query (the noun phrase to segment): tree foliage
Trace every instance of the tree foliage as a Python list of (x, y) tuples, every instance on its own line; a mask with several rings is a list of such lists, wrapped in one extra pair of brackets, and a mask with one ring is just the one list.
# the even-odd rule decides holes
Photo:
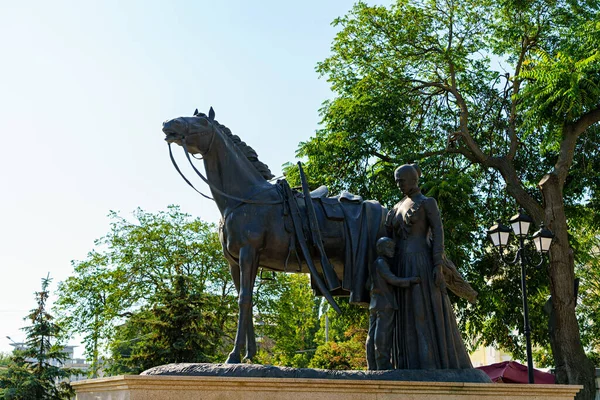
[(262, 362), (277, 365), (296, 367), (307, 367), (314, 353), (315, 345), (315, 334), (318, 328), (320, 299), (315, 297), (310, 286), (308, 274), (275, 273), (273, 277), (259, 282), (257, 286), (255, 298), (256, 310), (256, 334), (262, 339), (260, 343)]
[[(311, 184), (324, 183), (334, 190), (349, 190), (390, 206), (400, 199), (393, 181), (393, 168), (406, 162), (418, 162), (424, 172), (422, 185), (426, 194), (437, 198), (444, 219), (448, 253), (480, 293), (480, 306), (459, 308), (458, 319), (473, 344), (482, 342), (508, 349), (521, 359), (524, 347), (518, 272), (499, 264), (486, 242), (485, 227), (514, 213), (515, 203), (526, 210), (538, 224), (544, 220), (556, 234), (548, 269), (529, 270), (528, 275), (534, 342), (553, 351), (540, 354), (538, 361), (554, 362), (560, 382), (580, 383), (586, 386), (579, 398), (590, 398), (593, 388), (593, 371), (582, 350), (575, 314), (573, 283), (576, 259), (583, 287), (589, 288), (588, 276), (580, 272), (593, 266), (583, 249), (590, 249), (590, 238), (598, 236), (598, 161), (600, 106), (599, 50), (600, 46), (599, 3), (593, 1), (507, 0), (500, 1), (400, 0), (388, 7), (359, 3), (332, 24), (339, 29), (331, 48), (331, 56), (317, 65), (317, 71), (329, 81), (336, 98), (325, 102), (321, 110), (323, 128), (307, 141), (300, 144), (297, 155), (304, 159)], [(541, 311), (550, 293), (553, 299), (552, 309), (561, 326), (548, 336), (548, 316)], [(589, 239), (574, 236), (586, 215), (593, 214)], [(583, 337), (592, 338), (585, 332), (593, 325), (583, 316)], [(287, 173), (292, 179), (298, 173), (288, 164)], [(593, 305), (579, 310), (591, 313)], [(597, 345), (586, 342), (588, 350)]]
[(117, 327), (117, 334), (110, 344), (111, 359), (108, 369), (109, 374), (138, 373), (155, 366), (172, 363), (220, 361), (217, 356), (219, 344), (223, 333), (215, 322), (217, 310), (214, 297), (200, 291), (190, 277), (179, 274), (175, 278), (173, 288), (157, 294), (157, 301), (149, 308), (144, 307), (132, 314), (124, 324)]
[(579, 286), (579, 317), (582, 328), (582, 341), (595, 365), (600, 365), (600, 306), (600, 261), (600, 236), (596, 235), (597, 229), (593, 227), (595, 216), (587, 214), (581, 218), (581, 224), (573, 229), (572, 235), (578, 239), (575, 244), (576, 248), (576, 268), (577, 274), (580, 279)]
[[(100, 355), (106, 355), (110, 346), (117, 355), (132, 354), (138, 359), (150, 349), (165, 346), (163, 350), (175, 359), (180, 359), (179, 348), (189, 349), (192, 342), (203, 346), (193, 360), (205, 359), (198, 354), (224, 354), (232, 338), (235, 327), (235, 289), (228, 270), (228, 265), (223, 256), (216, 229), (213, 225), (183, 213), (175, 206), (170, 206), (166, 212), (150, 213), (139, 209), (134, 212), (134, 222), (114, 212), (110, 213), (111, 222), (109, 233), (95, 242), (95, 247), (84, 261), (73, 262), (74, 274), (59, 285), (57, 309), (71, 332), (83, 333), (87, 356), (94, 361), (95, 370), (100, 367)], [(118, 368), (137, 370), (159, 360), (150, 358), (137, 364), (130, 359)], [(179, 326), (185, 323), (187, 331), (178, 338), (175, 332), (165, 330), (168, 324)], [(212, 338), (203, 343), (198, 336), (207, 332), (220, 332), (219, 344)], [(193, 320), (182, 320), (183, 316), (198, 318)], [(128, 343), (124, 348), (118, 344)]]
[(335, 370), (347, 370), (366, 369), (367, 365), (365, 357), (365, 343), (354, 340), (348, 340), (341, 342), (336, 342), (330, 341), (318, 347), (315, 354), (310, 363), (310, 368), (315, 368)]
[(368, 328), (368, 309), (350, 305), (347, 298), (341, 297), (336, 300), (342, 311), (339, 316), (321, 297), (315, 297), (307, 274), (298, 274), (276, 273), (272, 279), (261, 280), (257, 286), (256, 295), (256, 329), (260, 345), (258, 362), (262, 363), (301, 368), (348, 369), (366, 369), (366, 360), (365, 345)]
[(0, 368), (4, 367), (9, 364), (10, 360), (10, 354), (8, 353), (0, 352)]
[(323, 302), (322, 313), (320, 320), (320, 327), (316, 334), (315, 341), (318, 346), (309, 366), (315, 368), (346, 370), (363, 370), (367, 368), (366, 353), (365, 345), (369, 326), (369, 313), (367, 308), (350, 305), (347, 298), (341, 298), (337, 301), (343, 314), (337, 314), (328, 304)]
[(26, 332), (26, 342), (23, 349), (15, 349), (5, 370), (0, 376), (0, 399), (13, 400), (53, 400), (70, 399), (74, 394), (67, 380), (73, 374), (77, 374), (78, 371), (62, 367), (68, 356), (59, 340), (62, 334), (62, 327), (55, 322), (53, 316), (46, 310), (49, 293), (48, 289), (51, 279), (48, 277), (42, 280), (42, 290), (36, 293), (37, 307), (33, 309), (25, 319), (30, 320), (32, 324), (22, 329)]

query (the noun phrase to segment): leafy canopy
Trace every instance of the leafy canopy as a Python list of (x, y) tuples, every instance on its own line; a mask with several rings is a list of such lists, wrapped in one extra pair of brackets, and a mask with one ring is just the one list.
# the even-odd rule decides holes
[[(200, 343), (192, 337), (208, 332), (220, 332), (219, 341), (213, 337), (204, 342), (198, 351), (213, 355), (224, 353), (235, 328), (235, 318), (230, 314), (235, 305), (235, 291), (214, 225), (206, 223), (181, 212), (177, 206), (170, 206), (167, 211), (152, 213), (139, 209), (134, 212), (132, 221), (112, 211), (109, 215), (111, 221), (109, 233), (95, 242), (95, 247), (84, 261), (73, 262), (74, 274), (59, 285), (57, 307), (62, 319), (68, 324), (69, 331), (83, 334), (87, 356), (93, 361), (96, 371), (100, 366), (100, 355), (107, 355), (109, 348), (120, 357), (133, 350), (128, 346), (133, 342), (137, 351), (148, 354), (143, 348), (151, 348), (164, 344), (166, 353), (179, 360), (177, 338), (161, 328), (169, 324), (189, 323), (186, 329), (198, 328), (195, 333), (188, 331), (184, 347), (189, 348), (189, 341)], [(122, 368), (139, 368), (155, 361), (146, 361), (134, 365), (128, 362)], [(134, 339), (145, 334), (150, 339), (142, 343)], [(192, 359), (205, 359), (197, 354)], [(128, 343), (125, 349), (121, 349), (123, 343)]]
[[(537, 182), (554, 168), (565, 181), (562, 191), (575, 257), (582, 262), (598, 236), (599, 170), (597, 153), (600, 146), (600, 91), (599, 57), (600, 41), (600, 3), (593, 1), (517, 0), (416, 1), (400, 0), (388, 7), (359, 3), (332, 24), (339, 29), (331, 48), (331, 55), (317, 66), (317, 71), (328, 80), (336, 97), (324, 102), (321, 112), (323, 128), (313, 137), (299, 145), (297, 156), (304, 159), (310, 185), (327, 184), (332, 191), (348, 190), (379, 201), (390, 207), (401, 198), (393, 180), (393, 169), (404, 163), (418, 162), (424, 172), (421, 184), (425, 193), (437, 199), (444, 219), (447, 252), (480, 294), (477, 308), (462, 303), (457, 312), (460, 324), (474, 347), (477, 343), (495, 344), (524, 360), (519, 273), (513, 267), (500, 266), (486, 241), (485, 230), (497, 218), (506, 219), (515, 212), (515, 200), (539, 222), (545, 218)], [(547, 332), (548, 316), (542, 311), (549, 294), (548, 277), (543, 269), (529, 270), (530, 304), (534, 340), (543, 351), (537, 360), (544, 366), (552, 363)], [(588, 333), (591, 319), (581, 315), (582, 329), (590, 350), (597, 345)], [(582, 274), (582, 293), (593, 295), (592, 274)], [(289, 163), (285, 170), (291, 181), (297, 179), (297, 170)], [(590, 235), (578, 235), (585, 217)], [(593, 316), (595, 305), (581, 311)], [(566, 133), (576, 138), (572, 143), (565, 139)]]

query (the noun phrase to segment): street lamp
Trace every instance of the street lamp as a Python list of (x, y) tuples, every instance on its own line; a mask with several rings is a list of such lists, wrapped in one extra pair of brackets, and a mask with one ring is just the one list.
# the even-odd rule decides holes
[(545, 228), (543, 223), (541, 223), (540, 228), (532, 237), (535, 246), (537, 251), (543, 254), (548, 252), (552, 241), (554, 237), (554, 235), (549, 229)]
[[(544, 257), (549, 250), (554, 234), (541, 224), (539, 231), (533, 234), (532, 240), (537, 250), (541, 257), (539, 263), (535, 264), (531, 264), (531, 261), (526, 252), (525, 245), (525, 239), (533, 220), (521, 209), (518, 214), (514, 215), (509, 221), (511, 228), (504, 225), (498, 220), (496, 225), (492, 226), (487, 232), (493, 244), (499, 251), (502, 261), (510, 265), (521, 264), (521, 281), (524, 321), (524, 330), (526, 338), (526, 344), (528, 371), (528, 379), (529, 383), (534, 383), (534, 376), (531, 345), (531, 328), (529, 323), (526, 281), (526, 265), (529, 264), (537, 268), (544, 263)], [(503, 249), (506, 247), (509, 241), (511, 231), (517, 236), (519, 247), (514, 259), (510, 260), (505, 257)]]

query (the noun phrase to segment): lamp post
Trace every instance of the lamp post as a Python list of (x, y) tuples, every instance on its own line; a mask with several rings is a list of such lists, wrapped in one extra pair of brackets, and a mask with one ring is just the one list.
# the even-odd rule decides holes
[[(519, 213), (513, 216), (509, 221), (511, 227), (503, 226), (499, 219), (496, 225), (492, 226), (487, 232), (493, 244), (499, 251), (502, 261), (510, 265), (520, 264), (521, 268), (521, 282), (524, 322), (524, 330), (526, 338), (526, 344), (528, 375), (528, 380), (530, 384), (534, 383), (534, 376), (531, 345), (531, 328), (529, 323), (526, 278), (526, 268), (527, 264), (536, 267), (541, 266), (544, 262), (545, 256), (549, 250), (554, 234), (549, 230), (542, 223), (539, 230), (531, 238), (537, 250), (541, 257), (539, 263), (533, 265), (527, 254), (525, 247), (525, 242), (530, 226), (533, 222), (532, 218), (525, 214), (522, 208)], [(518, 249), (514, 259), (510, 260), (505, 257), (503, 250), (507, 245), (512, 231), (518, 239)]]

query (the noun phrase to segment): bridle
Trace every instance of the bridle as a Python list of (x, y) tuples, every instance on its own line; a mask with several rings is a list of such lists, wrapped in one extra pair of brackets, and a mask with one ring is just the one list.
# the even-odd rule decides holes
[[(228, 198), (240, 202), (234, 208), (242, 204), (272, 205), (281, 204), (283, 203), (283, 199), (275, 201), (264, 201), (252, 200), (252, 198), (268, 190), (272, 189), (271, 187), (258, 192), (247, 198), (242, 198), (230, 195), (224, 192), (209, 181), (195, 166), (191, 160), (186, 141), (184, 135), (181, 140), (185, 155), (188, 161), (198, 176), (210, 187), (212, 191)], [(169, 152), (170, 158), (176, 170), (188, 185), (198, 193), (209, 200), (213, 200), (215, 199), (201, 192), (197, 189), (194, 186), (185, 176), (181, 171), (176, 162), (172, 153), (171, 142), (168, 142)], [(212, 148), (216, 134), (215, 126), (211, 124), (212, 130), (212, 137), (207, 150), (204, 155), (208, 154)]]

